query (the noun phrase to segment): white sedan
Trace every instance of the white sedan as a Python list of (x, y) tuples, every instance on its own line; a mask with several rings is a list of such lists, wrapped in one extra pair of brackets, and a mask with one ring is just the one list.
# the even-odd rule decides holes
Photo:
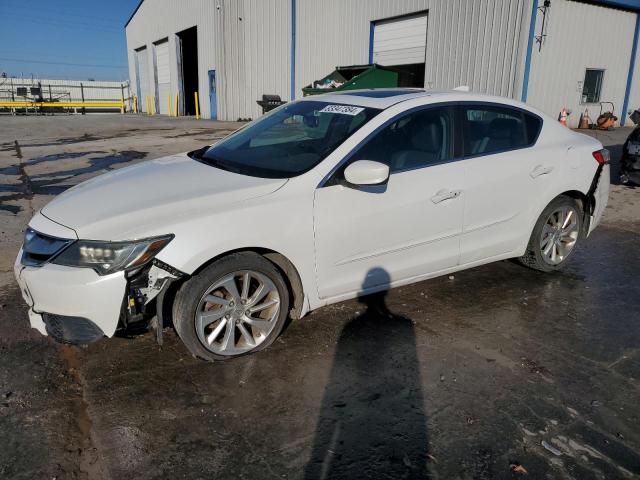
[(519, 258), (523, 264), (545, 272), (561, 268), (598, 223), (609, 196), (609, 155), (600, 142), (571, 130), (528, 106), (512, 100), (457, 91), (436, 92), (413, 89), (361, 90), (310, 97), (282, 106), (211, 147), (146, 162), (108, 173), (76, 186), (51, 201), (31, 219), (14, 269), (34, 328), (61, 341), (87, 343), (114, 335), (116, 330), (157, 314), (161, 322), (170, 320), (191, 353), (204, 359), (224, 359), (262, 350), (277, 338), (288, 316), (294, 319), (325, 305), (503, 259)]

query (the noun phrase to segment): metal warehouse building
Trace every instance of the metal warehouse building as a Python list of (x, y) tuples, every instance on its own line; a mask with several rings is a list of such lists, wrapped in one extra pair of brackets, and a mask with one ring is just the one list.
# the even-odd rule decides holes
[[(302, 96), (302, 88), (331, 72), (336, 66), (376, 63), (409, 71), (416, 86), (439, 89), (468, 85), (472, 90), (521, 99), (554, 116), (564, 107), (572, 111), (568, 124), (576, 127), (580, 113), (588, 106), (592, 119), (600, 112), (600, 101), (612, 102), (623, 123), (628, 109), (640, 107), (640, 53), (638, 49), (640, 0), (577, 1), (569, 0), (166, 0), (142, 0), (126, 25), (130, 79), (142, 110), (151, 108), (160, 113), (194, 114), (194, 92), (199, 92), (202, 116), (228, 120), (259, 117), (262, 109), (255, 103), (264, 94), (276, 94), (286, 101)], [(144, 105), (147, 96), (155, 105)]]

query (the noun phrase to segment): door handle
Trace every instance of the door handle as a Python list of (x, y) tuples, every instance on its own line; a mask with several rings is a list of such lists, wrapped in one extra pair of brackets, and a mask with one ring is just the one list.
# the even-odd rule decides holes
[(554, 167), (550, 166), (537, 165), (530, 173), (531, 178), (536, 178), (542, 175), (548, 174), (552, 171)]
[(461, 190), (451, 190), (443, 189), (438, 191), (435, 195), (431, 197), (431, 201), (435, 204), (441, 203), (446, 200), (453, 199), (459, 197), (462, 192)]

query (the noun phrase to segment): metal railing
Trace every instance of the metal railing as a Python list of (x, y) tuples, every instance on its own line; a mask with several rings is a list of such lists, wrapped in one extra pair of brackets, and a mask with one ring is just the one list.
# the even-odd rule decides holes
[(0, 78), (0, 109), (13, 114), (20, 113), (48, 113), (67, 112), (84, 113), (88, 111), (113, 111), (124, 113), (133, 109), (133, 99), (128, 82), (113, 82), (58, 80), (27, 78)]

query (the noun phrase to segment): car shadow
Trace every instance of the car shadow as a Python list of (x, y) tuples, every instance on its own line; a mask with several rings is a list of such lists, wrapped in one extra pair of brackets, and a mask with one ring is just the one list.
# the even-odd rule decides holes
[[(305, 469), (304, 479), (403, 478), (426, 478), (429, 448), (419, 363), (417, 355), (413, 322), (408, 318), (391, 312), (385, 303), (386, 291), (359, 298), (365, 309), (346, 324), (339, 337), (328, 382), (326, 386), (317, 425), (311, 457)], [(366, 278), (375, 280), (375, 285), (390, 284), (389, 274), (384, 269), (374, 268), (369, 271)], [(368, 280), (364, 281), (362, 291), (369, 290)]]

